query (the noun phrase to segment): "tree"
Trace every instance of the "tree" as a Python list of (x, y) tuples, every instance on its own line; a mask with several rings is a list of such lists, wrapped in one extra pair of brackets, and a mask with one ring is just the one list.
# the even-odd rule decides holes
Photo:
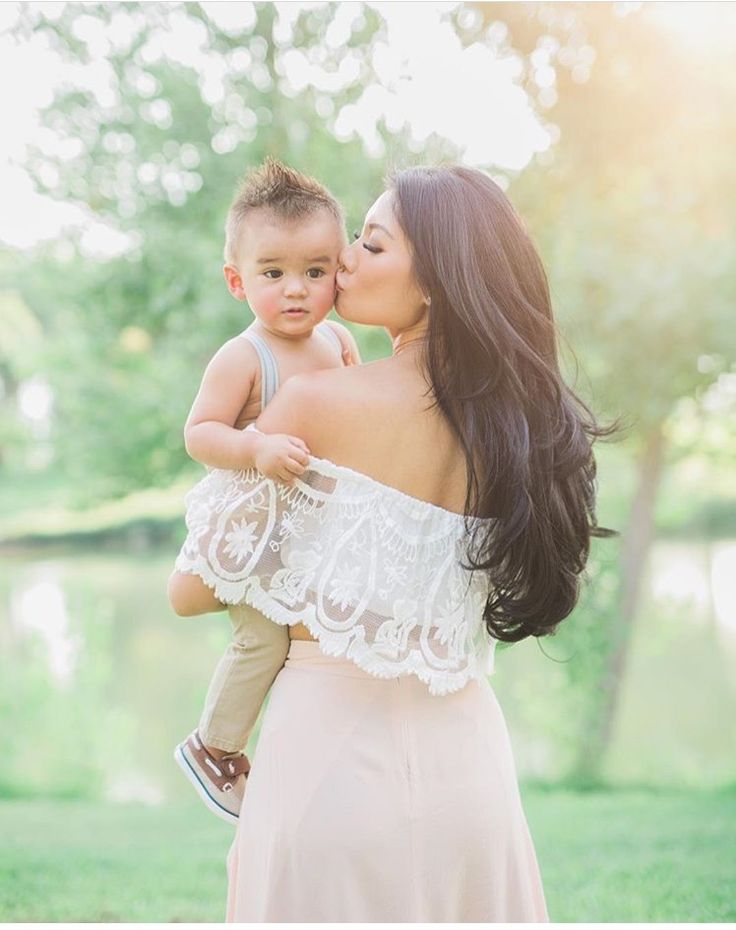
[[(202, 371), (215, 348), (250, 321), (226, 292), (221, 277), (224, 218), (238, 178), (269, 152), (329, 183), (354, 222), (365, 210), (366, 197), (381, 192), (383, 163), (366, 158), (359, 141), (339, 142), (331, 131), (330, 113), (354, 96), (370, 76), (370, 41), (381, 32), (381, 18), (369, 7), (344, 28), (343, 43), (329, 46), (322, 39), (340, 11), (334, 4), (290, 16), (269, 3), (255, 4), (252, 21), (237, 26), (216, 24), (198, 3), (81, 5), (70, 2), (52, 19), (31, 5), (23, 9), (16, 35), (45, 34), (63, 59), (95, 67), (92, 86), (63, 89), (43, 115), (55, 143), (32, 153), (27, 164), (39, 187), (55, 197), (76, 203), (127, 240), (123, 254), (102, 261), (85, 251), (85, 237), (73, 236), (65, 252), (55, 246), (30, 257), (17, 286), (42, 323), (47, 340), (39, 363), (56, 394), (53, 440), (57, 462), (84, 503), (152, 484), (165, 484), (189, 465), (180, 432)], [(286, 76), (284, 62), (289, 54), (317, 64), (337, 88), (332, 94), (312, 82), (297, 91)], [(175, 35), (191, 46), (188, 58), (170, 39)], [(337, 84), (333, 78), (346, 61), (350, 66)]]
[[(579, 779), (598, 779), (611, 733), (646, 559), (654, 528), (654, 508), (666, 463), (673, 416), (683, 398), (700, 398), (730, 367), (736, 354), (736, 332), (732, 320), (736, 281), (736, 180), (730, 165), (728, 140), (736, 137), (736, 87), (728, 47), (707, 56), (686, 47), (664, 32), (651, 7), (625, 9), (613, 4), (480, 4), (484, 30), (497, 19), (507, 24), (509, 42), (526, 54), (525, 86), (548, 114), (557, 143), (511, 183), (511, 195), (533, 230), (549, 268), (556, 309), (563, 333), (570, 333), (593, 390), (583, 384), (579, 390), (603, 416), (623, 414), (631, 423), (626, 435), (639, 473), (621, 543), (618, 586), (611, 588), (612, 606), (595, 601), (600, 617), (596, 648), (579, 655), (583, 663), (599, 650), (604, 662), (592, 662), (588, 693), (589, 711), (582, 719), (580, 750), (575, 770)], [(562, 629), (561, 639), (578, 644), (590, 631), (577, 634), (571, 625)], [(585, 626), (599, 621), (588, 614), (577, 621)], [(606, 569), (593, 559), (593, 576)]]

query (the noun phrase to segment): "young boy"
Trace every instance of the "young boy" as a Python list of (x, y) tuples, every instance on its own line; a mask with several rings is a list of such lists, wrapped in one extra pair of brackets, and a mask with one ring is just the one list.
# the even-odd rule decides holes
[[(345, 244), (343, 213), (336, 199), (316, 181), (270, 159), (248, 176), (230, 208), (227, 220), (224, 273), (229, 291), (237, 300), (248, 301), (255, 318), (251, 326), (221, 347), (210, 361), (184, 428), (188, 455), (209, 467), (239, 470), (254, 467), (271, 479), (290, 482), (302, 473), (310, 460), (307, 445), (299, 437), (243, 430), (255, 421), (282, 381), (299, 372), (361, 363), (356, 342), (345, 325), (324, 319), (333, 305), (338, 256)], [(284, 663), (289, 644), (288, 628), (274, 623), (248, 605), (229, 607), (234, 636), (212, 677), (198, 729), (176, 747), (175, 758), (208, 807), (225, 820), (237, 822), (250, 765), (243, 751), (268, 689)], [(177, 594), (200, 579), (174, 571), (169, 581), (169, 598), (176, 607)]]

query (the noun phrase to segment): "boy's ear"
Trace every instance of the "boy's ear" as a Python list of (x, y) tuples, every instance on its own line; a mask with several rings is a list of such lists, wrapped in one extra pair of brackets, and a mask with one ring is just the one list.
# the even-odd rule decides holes
[(223, 268), (224, 275), (228, 289), (232, 296), (241, 301), (245, 301), (247, 298), (244, 289), (242, 279), (240, 273), (236, 267), (226, 263)]

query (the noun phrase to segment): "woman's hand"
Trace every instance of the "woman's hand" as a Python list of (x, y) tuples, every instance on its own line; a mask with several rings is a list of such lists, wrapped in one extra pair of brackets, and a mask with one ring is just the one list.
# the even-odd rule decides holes
[(264, 434), (259, 437), (259, 441), (254, 458), (255, 468), (267, 477), (291, 485), (295, 477), (300, 476), (306, 469), (309, 463), (309, 450), (305, 442), (298, 437), (281, 433), (275, 434)]

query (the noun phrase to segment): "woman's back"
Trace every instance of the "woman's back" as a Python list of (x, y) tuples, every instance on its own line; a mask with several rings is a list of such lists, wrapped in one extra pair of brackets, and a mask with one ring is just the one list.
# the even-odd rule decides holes
[[(292, 377), (282, 386), (256, 422), (255, 428), (267, 432), (283, 431), (297, 435), (305, 441), (312, 456), (349, 469), (412, 498), (456, 514), (463, 514), (466, 494), (466, 473), (463, 453), (444, 416), (433, 403), (422, 372), (420, 356), (422, 341), (415, 340), (407, 343), (389, 358), (358, 366), (312, 372)], [(289, 630), (291, 639), (314, 639), (305, 625), (297, 622)]]
[[(463, 513), (467, 487), (464, 455), (444, 416), (436, 406), (432, 407), (433, 398), (417, 364), (419, 348), (409, 343), (406, 349), (389, 358), (355, 367), (311, 373), (299, 381), (308, 385), (308, 398), (301, 389), (292, 393), (291, 402), (307, 404), (319, 413), (310, 418), (307, 430), (300, 433), (313, 455), (350, 468), (413, 497), (457, 513)], [(258, 419), (258, 428), (268, 429), (268, 415)]]

